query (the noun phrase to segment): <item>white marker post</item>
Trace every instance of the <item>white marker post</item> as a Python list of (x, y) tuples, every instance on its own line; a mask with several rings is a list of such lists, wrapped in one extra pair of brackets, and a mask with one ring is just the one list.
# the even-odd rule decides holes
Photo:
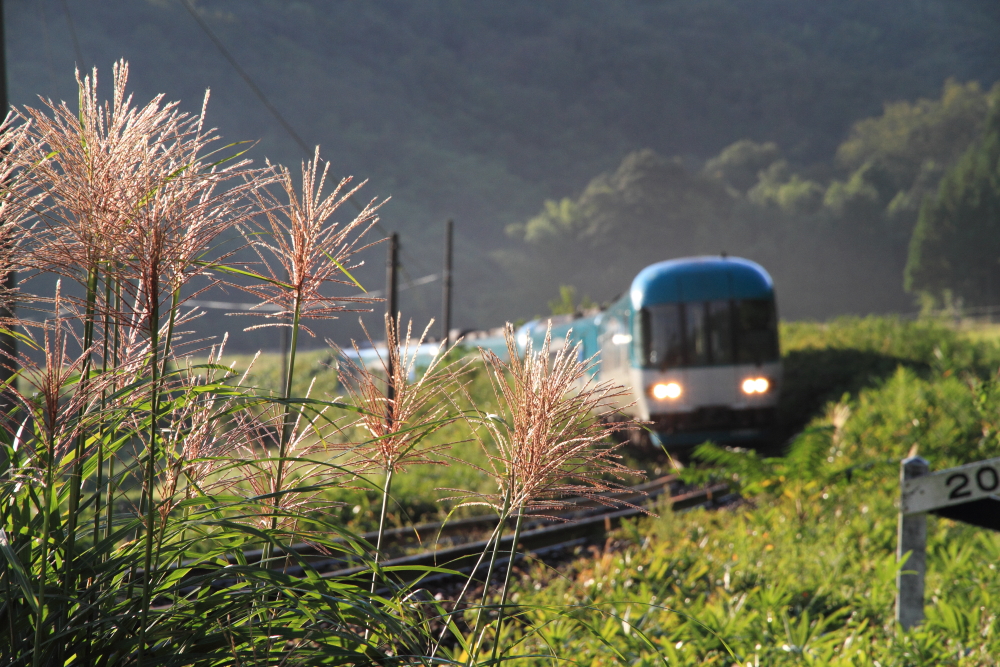
[(901, 498), (899, 518), (897, 559), (909, 552), (910, 556), (897, 578), (896, 619), (905, 630), (923, 621), (923, 608), (926, 537), (926, 516), (928, 512), (951, 519), (994, 530), (1000, 530), (1000, 458), (985, 460), (933, 473), (929, 472), (929, 463), (921, 457), (910, 457), (901, 462)]
[(905, 512), (906, 492), (908, 482), (927, 475), (929, 471), (929, 463), (921, 457), (915, 456), (902, 460), (901, 465), (901, 477), (902, 499), (898, 525), (897, 550), (897, 563), (909, 552), (909, 556), (903, 568), (897, 575), (897, 584), (896, 619), (905, 630), (923, 621), (923, 608), (925, 571), (926, 527), (926, 513), (912, 513)]

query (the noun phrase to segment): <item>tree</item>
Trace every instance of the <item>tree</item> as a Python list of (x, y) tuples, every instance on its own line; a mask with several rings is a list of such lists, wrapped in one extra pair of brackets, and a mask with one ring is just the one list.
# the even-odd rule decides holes
[(905, 286), (908, 291), (921, 293), (936, 299), (950, 293), (968, 305), (994, 305), (1000, 298), (1000, 92), (993, 92), (984, 137), (978, 144), (970, 148), (942, 180), (935, 197), (925, 197), (911, 241), (905, 276)]
[(759, 172), (757, 184), (748, 190), (747, 196), (750, 201), (761, 206), (776, 206), (789, 214), (806, 214), (816, 212), (823, 203), (824, 191), (823, 187), (817, 183), (790, 172), (788, 161), (780, 160), (770, 165), (767, 169)]
[[(720, 230), (729, 223), (736, 200), (719, 180), (689, 171), (679, 158), (669, 159), (647, 149), (628, 154), (616, 170), (594, 177), (577, 199), (548, 200), (536, 216), (525, 222), (508, 226), (507, 233), (524, 244), (515, 252), (494, 254), (502, 265), (521, 282), (522, 303), (538, 313), (545, 306), (544, 293), (538, 285), (572, 285), (599, 301), (611, 300), (628, 286), (639, 269), (656, 261), (693, 254), (726, 250), (720, 243)], [(560, 300), (555, 307), (564, 308), (565, 304)]]
[(976, 81), (964, 83), (949, 78), (944, 85), (940, 99), (920, 99), (915, 102), (900, 101), (886, 104), (882, 115), (861, 120), (854, 124), (848, 138), (837, 149), (836, 160), (842, 168), (853, 171), (869, 166), (876, 166), (882, 174), (884, 194), (890, 199), (899, 191), (907, 191), (929, 161), (939, 165), (952, 165), (980, 137), (989, 109), (989, 101), (1000, 88), (1000, 84), (986, 93)]
[(743, 194), (757, 182), (759, 173), (771, 166), (780, 159), (781, 153), (776, 143), (770, 142), (760, 144), (744, 138), (728, 146), (717, 156), (707, 161), (703, 170), (704, 174), (718, 179), (731, 186)]

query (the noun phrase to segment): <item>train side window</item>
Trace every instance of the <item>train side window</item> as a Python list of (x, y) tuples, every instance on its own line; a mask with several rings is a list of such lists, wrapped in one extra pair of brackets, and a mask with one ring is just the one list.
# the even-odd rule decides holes
[(685, 365), (683, 333), (683, 306), (679, 304), (662, 304), (647, 307), (642, 310), (642, 340), (645, 365), (658, 368), (677, 367)]
[(735, 306), (736, 314), (737, 363), (759, 363), (775, 361), (779, 358), (776, 310), (772, 299), (749, 299), (736, 302)]

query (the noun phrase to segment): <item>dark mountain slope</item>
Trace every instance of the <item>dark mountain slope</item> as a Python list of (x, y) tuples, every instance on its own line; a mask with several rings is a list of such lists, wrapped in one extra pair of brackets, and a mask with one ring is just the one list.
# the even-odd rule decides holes
[[(502, 3), (375, 1), (200, 0), (197, 5), (213, 29), (308, 144), (319, 143), (338, 171), (369, 179), (368, 195), (394, 195), (384, 211), (384, 227), (403, 232), (408, 273), (415, 277), (437, 269), (441, 223), (449, 216), (459, 221), (458, 323), (488, 325), (519, 314), (519, 296), (485, 254), (508, 241), (503, 227), (532, 217), (543, 200), (577, 194), (593, 175), (613, 169), (630, 152), (647, 147), (697, 164), (740, 138), (777, 142), (790, 160), (803, 165), (828, 161), (854, 121), (879, 113), (885, 101), (936, 95), (947, 76), (989, 84), (1000, 78), (1000, 6), (990, 0), (896, 0), (874, 3), (851, 0), (686, 0), (622, 3), (605, 0), (583, 0), (571, 4), (517, 0)], [(194, 110), (207, 86), (212, 88), (210, 117), (228, 139), (261, 139), (254, 154), (295, 165), (303, 155), (237, 76), (177, 0), (67, 0), (85, 65), (98, 65), (107, 80), (113, 59), (128, 58), (139, 100), (161, 91)], [(23, 105), (37, 93), (72, 99), (73, 42), (60, 0), (6, 0), (11, 100)], [(403, 294), (407, 312), (437, 312), (434, 285)], [(381, 282), (380, 256), (365, 279)]]

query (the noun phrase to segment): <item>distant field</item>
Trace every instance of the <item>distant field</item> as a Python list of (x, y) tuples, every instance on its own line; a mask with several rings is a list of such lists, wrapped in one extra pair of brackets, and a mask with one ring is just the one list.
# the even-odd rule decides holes
[(993, 342), (1000, 343), (1000, 323), (996, 323), (973, 320), (960, 320), (959, 322), (951, 324), (955, 329), (964, 333), (969, 339), (974, 341)]

